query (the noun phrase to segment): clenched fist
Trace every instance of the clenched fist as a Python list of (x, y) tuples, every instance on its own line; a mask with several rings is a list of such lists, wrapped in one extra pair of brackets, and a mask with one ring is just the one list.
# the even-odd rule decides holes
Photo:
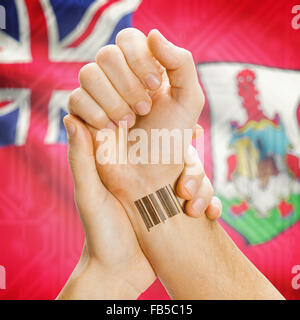
[[(96, 59), (96, 63), (90, 63), (82, 68), (79, 75), (79, 79), (81, 87), (73, 92), (70, 98), (69, 107), (70, 112), (85, 120), (94, 136), (96, 147), (96, 129), (110, 128), (118, 131), (119, 121), (126, 121), (130, 130), (138, 128), (144, 130), (150, 137), (152, 129), (177, 129), (181, 130), (194, 128), (201, 112), (204, 102), (204, 96), (198, 81), (196, 70), (191, 53), (184, 49), (176, 46), (169, 42), (156, 30), (152, 30), (147, 37), (137, 29), (124, 29), (116, 36), (116, 45), (109, 45), (99, 50)], [(169, 184), (173, 186), (183, 169), (184, 161), (182, 163), (165, 165), (161, 164), (112, 164), (98, 165), (98, 172), (104, 184), (121, 202), (136, 225), (140, 225), (141, 221), (132, 208), (133, 202), (141, 197), (162, 187)], [(214, 193), (210, 184), (203, 172), (196, 172), (196, 176), (201, 174), (203, 200), (202, 205), (203, 213), (210, 202)], [(171, 150), (172, 155), (177, 150)], [(199, 181), (198, 177), (194, 181)]]

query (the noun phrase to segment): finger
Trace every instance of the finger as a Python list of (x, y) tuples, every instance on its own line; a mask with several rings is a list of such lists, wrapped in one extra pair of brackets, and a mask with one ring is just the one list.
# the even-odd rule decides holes
[(97, 130), (89, 125), (86, 125), (93, 139), (94, 145), (96, 164), (96, 168), (99, 169), (105, 164), (116, 164), (119, 158), (124, 155), (125, 158), (125, 153), (124, 148), (117, 146), (118, 132), (114, 130), (114, 131), (107, 129)]
[(204, 132), (203, 128), (198, 124), (196, 124), (193, 130), (193, 135), (192, 139), (194, 140), (200, 138), (202, 135), (203, 137)]
[(68, 109), (70, 113), (77, 116), (95, 128), (99, 130), (106, 127), (114, 129), (115, 127), (114, 123), (108, 118), (106, 114), (103, 110), (89, 94), (82, 88), (78, 88), (72, 92), (69, 98)]
[(132, 71), (129, 67), (121, 50), (118, 46), (114, 45), (109, 45), (102, 48), (98, 53), (96, 59), (97, 63), (104, 72), (116, 90), (132, 109), (140, 115), (144, 115), (150, 112), (152, 103), (152, 101), (144, 86)]
[(216, 220), (219, 218), (220, 218), (222, 211), (222, 204), (219, 198), (215, 197), (214, 196), (211, 202), (207, 208), (205, 212), (206, 216), (211, 220)]
[(147, 40), (146, 36), (142, 32), (137, 29), (133, 28), (126, 28), (119, 32), (116, 38), (116, 43), (122, 51), (128, 64), (131, 69), (143, 84), (151, 90), (154, 90), (160, 87), (162, 79), (161, 77), (161, 73), (158, 67), (157, 63), (148, 47)]
[[(92, 205), (93, 202), (101, 200), (98, 196), (102, 195), (104, 200), (105, 198), (107, 190), (103, 185), (98, 175), (95, 164), (93, 144), (90, 133), (83, 123), (77, 118), (71, 115), (67, 115), (64, 119), (64, 123), (68, 136), (68, 158), (74, 182), (75, 195), (79, 206)], [(85, 210), (78, 210), (82, 213), (88, 212), (87, 208), (82, 208)], [(85, 191), (89, 189), (89, 193)]]
[(162, 66), (166, 68), (171, 88), (172, 96), (180, 103), (187, 106), (191, 101), (200, 113), (204, 103), (204, 96), (199, 84), (197, 74), (192, 55), (190, 52), (182, 48), (176, 46), (163, 37), (161, 33), (157, 30), (151, 30), (148, 36), (148, 45), (155, 58), (160, 62)]
[(135, 114), (126, 102), (122, 98), (115, 89), (104, 73), (99, 67), (96, 63), (89, 63), (82, 68), (79, 73), (79, 80), (82, 88), (84, 88), (89, 94), (102, 108), (107, 115), (114, 123), (118, 125), (120, 121), (126, 121), (129, 128), (135, 124)]
[(185, 168), (180, 176), (176, 186), (176, 192), (178, 196), (186, 200), (191, 200), (196, 194), (200, 186), (205, 175), (205, 173), (202, 165), (199, 159), (197, 161), (197, 159), (191, 164), (185, 164)]
[(186, 202), (185, 209), (186, 214), (187, 214), (192, 217), (198, 217), (202, 215), (205, 211), (211, 202), (213, 197), (213, 189), (209, 180), (206, 176), (205, 176), (202, 181), (201, 185), (193, 199)]

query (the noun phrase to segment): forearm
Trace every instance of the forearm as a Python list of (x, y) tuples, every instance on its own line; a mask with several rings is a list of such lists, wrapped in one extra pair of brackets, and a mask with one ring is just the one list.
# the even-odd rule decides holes
[(90, 259), (83, 254), (81, 258), (66, 284), (56, 299), (61, 300), (109, 300), (113, 299), (120, 300), (127, 299), (132, 300), (137, 299), (141, 292), (125, 280), (123, 275), (113, 274), (104, 268), (96, 261)]
[(133, 221), (142, 248), (160, 279), (173, 299), (283, 299), (281, 295), (273, 286), (249, 261), (235, 245), (218, 223), (210, 221), (204, 216), (198, 219), (191, 218), (183, 214), (179, 214), (169, 219), (164, 224), (160, 224), (147, 231), (134, 206), (128, 206), (132, 213)]

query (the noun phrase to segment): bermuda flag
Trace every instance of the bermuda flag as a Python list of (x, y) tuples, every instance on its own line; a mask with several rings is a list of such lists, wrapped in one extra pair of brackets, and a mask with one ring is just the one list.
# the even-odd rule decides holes
[[(6, 14), (5, 28), (0, 30), (0, 299), (52, 299), (56, 297), (78, 261), (84, 239), (82, 228), (73, 200), (73, 187), (66, 154), (66, 134), (62, 123), (69, 93), (78, 86), (78, 71), (85, 64), (93, 60), (100, 47), (115, 41), (115, 36), (123, 27), (137, 27), (146, 34), (156, 27), (171, 41), (192, 51), (201, 83), (206, 95), (206, 105), (199, 121), (205, 130), (205, 167), (223, 204), (222, 225), (239, 247), (287, 299), (300, 299), (299, 278), (296, 273), (300, 264), (300, 81), (300, 29), (296, 28), (297, 1), (271, 0), (258, 1), (152, 0), (0, 0), (0, 6)], [(139, 299), (169, 299), (158, 279)]]

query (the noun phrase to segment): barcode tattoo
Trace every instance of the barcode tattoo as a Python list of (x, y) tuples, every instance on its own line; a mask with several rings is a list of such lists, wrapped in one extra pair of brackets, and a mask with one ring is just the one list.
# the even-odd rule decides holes
[(150, 231), (150, 228), (162, 222), (164, 223), (167, 218), (170, 218), (178, 214), (183, 212), (180, 204), (171, 186), (172, 185), (168, 185), (136, 201), (135, 200), (135, 205), (139, 212), (145, 224), (148, 231)]

